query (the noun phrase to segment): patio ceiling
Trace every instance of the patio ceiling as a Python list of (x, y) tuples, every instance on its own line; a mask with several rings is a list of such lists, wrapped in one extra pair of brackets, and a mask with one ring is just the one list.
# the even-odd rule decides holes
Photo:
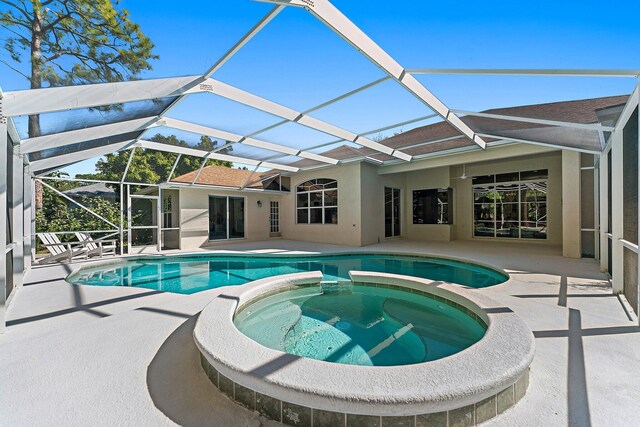
[[(514, 69), (405, 69), (327, 0), (260, 0), (275, 5), (264, 17), (207, 71), (203, 75), (5, 92), (1, 97), (1, 113), (11, 121), (16, 117), (37, 114), (63, 124), (44, 131), (41, 136), (30, 138), (13, 137), (30, 165), (31, 174), (42, 174), (91, 158), (136, 147), (204, 158), (194, 182), (209, 158), (253, 167), (256, 174), (261, 167), (289, 173), (364, 159), (379, 164), (399, 163), (458, 150), (482, 149), (506, 143), (526, 143), (594, 153), (603, 152), (617, 123), (603, 124), (587, 115), (579, 116), (546, 115), (531, 109), (506, 109), (478, 112), (449, 108), (414, 76), (421, 75), (454, 74), (509, 76), (514, 75), (567, 77), (613, 77), (638, 79), (640, 70)], [(213, 78), (220, 69), (287, 6), (304, 8), (384, 72), (384, 76), (301, 112)], [(429, 109), (427, 114), (364, 132), (356, 132), (315, 117), (311, 114), (368, 90), (391, 83), (401, 88)], [(195, 94), (210, 94), (281, 120), (248, 134), (171, 117), (172, 109)], [(176, 130), (198, 136), (208, 136), (224, 143), (209, 151), (148, 141), (149, 132), (162, 129)], [(384, 131), (432, 119), (442, 120), (433, 125), (432, 135), (414, 134), (380, 140), (370, 136)], [(288, 127), (305, 128), (305, 132), (315, 132), (328, 141), (313, 144), (304, 138), (288, 141), (270, 141), (267, 136)], [(618, 117), (638, 102), (638, 83), (630, 97), (613, 97), (602, 108), (618, 107)], [(103, 112), (97, 120), (93, 111)]]

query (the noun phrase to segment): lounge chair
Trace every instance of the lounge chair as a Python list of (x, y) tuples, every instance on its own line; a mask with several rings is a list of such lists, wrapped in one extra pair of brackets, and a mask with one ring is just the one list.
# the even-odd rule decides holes
[(42, 263), (58, 261), (66, 259), (70, 262), (74, 259), (79, 258), (87, 258), (88, 249), (80, 242), (70, 242), (62, 243), (58, 237), (58, 236), (52, 233), (38, 233), (37, 235), (45, 248), (49, 251), (50, 255), (44, 257), (39, 259), (37, 263)]
[(88, 256), (98, 256), (101, 258), (105, 255), (116, 255), (116, 239), (106, 240), (100, 239), (94, 240), (88, 233), (80, 232), (74, 232), (79, 242), (81, 242), (85, 246), (88, 251)]

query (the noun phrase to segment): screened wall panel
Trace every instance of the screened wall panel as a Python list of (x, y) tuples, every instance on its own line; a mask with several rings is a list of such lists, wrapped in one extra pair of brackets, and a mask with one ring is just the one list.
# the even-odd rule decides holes
[[(40, 135), (47, 135), (94, 127), (103, 125), (156, 116), (166, 109), (169, 105), (175, 101), (176, 97), (169, 97), (160, 99), (138, 101), (95, 108), (77, 109), (44, 114), (40, 114)], [(13, 119), (19, 134), (22, 139), (28, 138), (28, 117), (20, 116)]]
[(580, 199), (581, 229), (581, 256), (588, 258), (594, 258), (596, 254), (596, 237), (597, 233), (595, 219), (595, 180), (594, 157), (593, 155), (582, 153), (581, 158), (581, 176), (580, 185), (581, 195)]
[[(583, 129), (528, 123), (509, 120), (467, 116), (462, 119), (477, 133), (494, 135), (499, 137), (512, 138), (583, 149), (598, 151), (601, 149), (601, 140), (598, 130)], [(609, 134), (605, 133), (605, 139)]]
[[(638, 129), (638, 109), (636, 109), (624, 129), (623, 134), (623, 239), (635, 244), (638, 244), (638, 144), (639, 140)], [(626, 297), (636, 312), (638, 304), (638, 255), (625, 247), (624, 254), (624, 292)]]

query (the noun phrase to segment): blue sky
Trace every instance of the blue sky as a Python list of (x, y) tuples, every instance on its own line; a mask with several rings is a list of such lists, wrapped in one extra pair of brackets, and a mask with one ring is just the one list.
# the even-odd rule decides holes
[[(640, 20), (640, 2), (628, 1), (600, 2), (552, 1), (435, 2), (420, 0), (390, 1), (334, 0), (334, 4), (407, 68), (640, 68)], [(291, 8), (281, 14), (213, 77), (296, 109), (303, 110), (383, 76), (379, 70), (304, 10)], [(245, 0), (221, 2), (188, 1), (177, 7), (175, 2), (122, 0), (121, 5), (129, 10), (132, 18), (154, 42), (160, 59), (144, 77), (151, 78), (202, 73), (270, 9), (271, 5)], [(629, 93), (636, 82), (632, 79), (452, 76), (420, 76), (420, 80), (451, 108), (478, 110), (495, 107)], [(428, 114), (427, 108), (390, 82), (312, 115), (357, 132), (361, 132)], [(279, 120), (209, 95), (196, 96), (181, 105), (169, 115), (240, 133), (247, 133)], [(303, 138), (313, 143), (331, 141), (330, 137), (314, 134), (295, 125), (263, 135), (263, 139), (288, 144)], [(0, 65), (0, 82), (4, 90), (25, 88), (27, 83)], [(91, 170), (93, 161), (70, 169), (71, 174)]]

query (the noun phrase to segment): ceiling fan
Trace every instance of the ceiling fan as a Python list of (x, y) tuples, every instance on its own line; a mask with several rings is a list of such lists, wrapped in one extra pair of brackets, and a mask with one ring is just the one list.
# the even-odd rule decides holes
[(453, 178), (456, 179), (458, 179), (465, 180), (469, 178), (470, 178), (466, 173), (466, 164), (463, 164), (463, 172), (461, 176)]

